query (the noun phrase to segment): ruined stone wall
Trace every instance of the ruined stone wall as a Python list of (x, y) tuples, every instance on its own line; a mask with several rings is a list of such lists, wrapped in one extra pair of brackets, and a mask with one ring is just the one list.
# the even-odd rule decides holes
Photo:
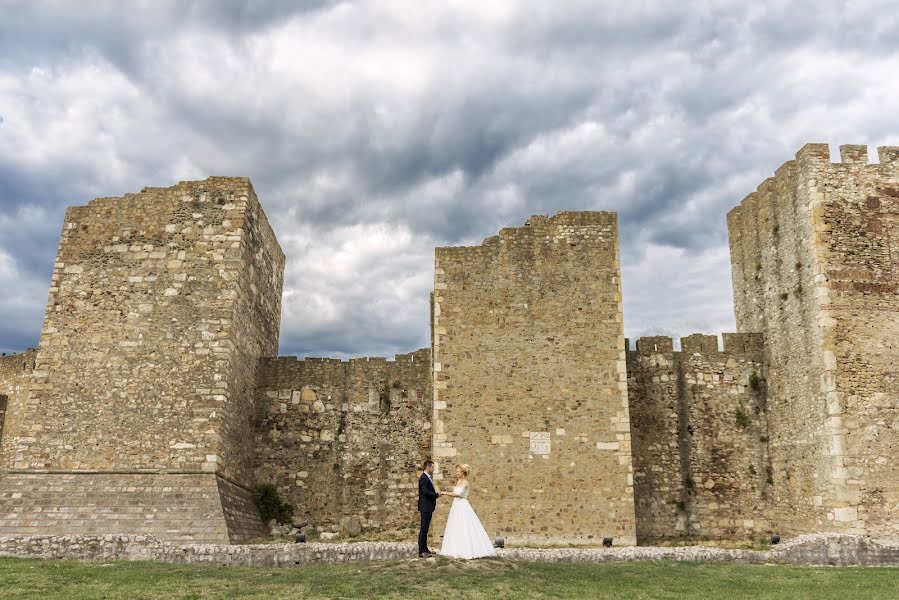
[[(621, 544), (635, 544), (634, 504), (616, 214), (581, 212), (531, 218), (524, 227), (503, 230), (479, 246), (436, 249), (433, 321), (434, 375), (434, 454), (445, 486), (450, 487), (453, 463), (468, 463), (472, 466), (470, 500), (490, 535), (500, 534), (512, 541), (548, 543), (594, 543), (604, 536), (612, 536)], [(435, 531), (441, 531), (450, 502), (441, 500), (435, 518)]]
[(345, 362), (335, 359), (297, 359), (293, 356), (262, 360), (258, 378), (257, 403), (263, 408), (256, 434), (257, 480), (261, 483), (273, 483), (296, 508), (295, 520), (326, 529), (355, 516), (364, 528), (389, 528), (406, 526), (416, 522), (417, 482), (423, 461), (431, 455), (431, 351), (425, 349), (395, 357), (394, 362), (379, 358), (360, 358)]
[(8, 431), (14, 428), (13, 421), (20, 415), (27, 397), (34, 365), (36, 351), (31, 348), (22, 353), (4, 356), (0, 357), (0, 470), (5, 463), (4, 452), (12, 452), (12, 446), (4, 450), (4, 430)]
[(899, 336), (894, 317), (897, 309), (896, 246), (897, 148), (880, 148), (880, 165), (868, 165), (864, 146), (841, 146), (841, 163), (831, 164), (827, 145), (809, 144), (728, 215), (738, 329), (763, 332), (767, 341), (770, 447), (773, 472), (774, 520), (784, 532), (832, 529), (853, 533), (899, 534), (899, 477), (893, 465), (897, 441), (896, 348)]
[(750, 334), (724, 334), (724, 351), (719, 352), (717, 337), (695, 334), (681, 339), (681, 352), (674, 352), (671, 338), (660, 337), (640, 338), (636, 351), (628, 352), (628, 388), (634, 461), (635, 500), (638, 540), (642, 543), (679, 536), (702, 538), (748, 537), (769, 531), (764, 509), (768, 493), (767, 422), (763, 376), (761, 336)]
[[(28, 401), (5, 435), (9, 473), (44, 471), (76, 474), (89, 478), (98, 471), (125, 475), (161, 472), (218, 474), (239, 488), (246, 499), (252, 479), (252, 420), (254, 405), (255, 368), (261, 356), (276, 354), (284, 258), (247, 178), (216, 177), (197, 182), (183, 182), (171, 188), (151, 188), (119, 198), (102, 198), (68, 209), (52, 277), (48, 303)], [(9, 490), (0, 489), (0, 513), (5, 509)], [(34, 499), (41, 493), (35, 482)], [(143, 495), (149, 506), (155, 500)]]

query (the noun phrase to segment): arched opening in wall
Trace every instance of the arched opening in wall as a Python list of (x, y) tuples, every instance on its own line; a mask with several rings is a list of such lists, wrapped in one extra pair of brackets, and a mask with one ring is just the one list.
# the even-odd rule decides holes
[(7, 410), (8, 402), (8, 396), (0, 394), (0, 441), (2, 441), (4, 426), (5, 418)]

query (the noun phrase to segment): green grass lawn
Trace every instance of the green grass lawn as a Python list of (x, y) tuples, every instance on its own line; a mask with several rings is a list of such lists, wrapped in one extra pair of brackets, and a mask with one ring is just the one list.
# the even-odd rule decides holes
[(0, 597), (4, 599), (29, 598), (75, 600), (105, 598), (188, 599), (227, 598), (424, 598), (432, 600), (482, 598), (493, 600), (504, 598), (695, 598), (705, 600), (733, 598), (761, 598), (833, 600), (899, 598), (899, 568), (832, 568), (660, 562), (619, 563), (602, 565), (519, 563), (497, 560), (459, 562), (444, 560), (346, 564), (280, 569), (169, 565), (152, 563), (86, 563), (0, 558)]

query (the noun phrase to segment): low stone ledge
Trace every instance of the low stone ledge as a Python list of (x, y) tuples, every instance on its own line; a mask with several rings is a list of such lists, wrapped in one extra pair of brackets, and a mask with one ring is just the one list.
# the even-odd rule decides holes
[[(263, 567), (285, 567), (358, 561), (408, 560), (416, 557), (416, 545), (411, 543), (381, 542), (234, 545), (194, 544), (171, 544), (150, 536), (24, 536), (0, 537), (0, 556), (9, 556), (90, 561), (135, 560), (183, 564), (206, 564)], [(831, 534), (812, 534), (799, 537), (769, 550), (741, 550), (698, 546), (670, 547), (566, 548), (539, 549), (535, 548), (507, 548), (498, 551), (498, 558), (517, 561), (591, 563), (641, 561), (677, 561), (732, 562), (748, 564), (774, 564), (860, 566), (899, 566), (899, 544), (862, 537)]]

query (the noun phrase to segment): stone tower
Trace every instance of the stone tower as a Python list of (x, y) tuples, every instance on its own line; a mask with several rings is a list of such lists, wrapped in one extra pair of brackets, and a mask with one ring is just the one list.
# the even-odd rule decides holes
[(868, 164), (866, 146), (840, 146), (841, 163), (831, 163), (827, 144), (808, 144), (728, 215), (737, 326), (741, 332), (763, 332), (766, 344), (769, 445), (773, 478), (770, 493), (772, 523), (786, 533), (828, 530), (896, 537), (899, 533), (899, 475), (894, 458), (899, 447), (899, 320), (899, 147), (880, 147), (880, 164)]
[(50, 293), (29, 393), (10, 397), (0, 460), (0, 535), (33, 533), (68, 534), (145, 533), (174, 541), (235, 542), (262, 532), (262, 525), (251, 500), (255, 371), (259, 358), (277, 355), (284, 256), (248, 179), (212, 177), (204, 181), (184, 182), (170, 188), (150, 188), (118, 198), (98, 198), (83, 206), (68, 209), (52, 277)]
[[(616, 214), (594, 212), (564, 212), (551, 217), (532, 217), (524, 227), (505, 229), (479, 246), (437, 248), (432, 322), (434, 373), (434, 456), (443, 477), (452, 477), (454, 462), (472, 465), (472, 500), (488, 532), (515, 541), (595, 543), (605, 536), (614, 536), (616, 544), (635, 544), (634, 501)], [(437, 532), (446, 507), (435, 518)]]

